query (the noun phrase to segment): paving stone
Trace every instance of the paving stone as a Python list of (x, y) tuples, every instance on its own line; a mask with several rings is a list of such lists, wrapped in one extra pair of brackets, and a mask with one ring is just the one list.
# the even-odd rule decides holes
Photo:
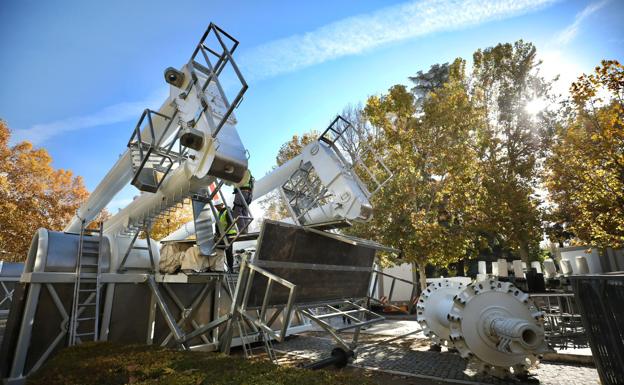
[[(405, 373), (435, 377), (441, 380), (458, 380), (468, 382), (492, 384), (496, 385), (509, 383), (508, 381), (478, 374), (466, 367), (468, 362), (456, 354), (447, 352), (436, 352), (412, 350), (395, 344), (371, 343), (361, 343), (357, 350), (357, 358), (352, 362), (354, 366), (371, 367)], [(571, 384), (592, 385), (600, 384), (596, 369), (592, 367), (566, 364), (540, 363), (537, 369), (531, 371), (542, 385), (567, 385)], [(275, 349), (307, 357), (315, 360), (326, 357), (334, 346), (332, 339), (309, 336), (299, 336), (283, 343), (275, 345)], [(523, 384), (514, 380), (513, 384)]]

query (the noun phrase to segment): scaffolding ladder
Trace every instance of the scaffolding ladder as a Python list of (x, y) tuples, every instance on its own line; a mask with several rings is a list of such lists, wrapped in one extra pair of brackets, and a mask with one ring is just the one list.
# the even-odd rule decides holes
[(98, 341), (100, 306), (101, 277), (100, 264), (101, 247), (103, 239), (103, 226), (101, 222), (96, 230), (88, 229), (83, 220), (79, 237), (78, 253), (76, 261), (76, 273), (72, 309), (69, 327), (69, 347), (87, 340)]

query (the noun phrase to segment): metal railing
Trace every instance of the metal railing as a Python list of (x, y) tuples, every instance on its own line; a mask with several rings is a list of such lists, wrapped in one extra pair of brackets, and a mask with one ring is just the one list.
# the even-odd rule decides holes
[(573, 293), (537, 293), (529, 295), (538, 309), (544, 313), (544, 324), (545, 334), (548, 338), (551, 346), (561, 349), (570, 348), (585, 348), (589, 346), (588, 341), (577, 304)]
[[(132, 135), (127, 145), (132, 154), (132, 163), (134, 174), (131, 184), (143, 191), (156, 192), (172, 168), (175, 163), (181, 161), (183, 158), (182, 154), (171, 151), (174, 141), (164, 148), (159, 147), (160, 141), (165, 138), (173, 122), (173, 118), (149, 109), (145, 109), (136, 125)], [(167, 120), (167, 125), (158, 141), (155, 134), (153, 121), (154, 116)], [(144, 123), (146, 123), (150, 138), (146, 141), (141, 131)], [(148, 180), (144, 178), (146, 172), (151, 173)]]
[[(374, 270), (368, 298), (369, 303), (374, 302), (384, 306), (388, 306), (397, 311), (404, 313), (408, 313), (412, 308), (417, 296), (417, 285), (412, 281), (391, 275), (378, 270)], [(409, 304), (409, 308), (407, 312), (392, 303), (393, 301), (393, 296), (397, 281), (407, 284), (412, 286)], [(386, 277), (391, 279), (390, 288), (387, 296), (383, 295), (379, 298), (375, 296), (379, 282), (379, 276)]]
[[(216, 137), (232, 114), (234, 109), (239, 105), (248, 86), (232, 56), (239, 43), (237, 40), (217, 26), (211, 23), (201, 39), (191, 57), (189, 67), (192, 78), (192, 85), (197, 87), (203, 109), (201, 113), (206, 117), (210, 125), (212, 137)], [(241, 86), (230, 103), (228, 99), (224, 88), (218, 78), (229, 64)], [(219, 120), (215, 121), (213, 114), (217, 115), (217, 111), (214, 111), (214, 105), (209, 102), (205, 94), (210, 84), (214, 84), (223, 103), (224, 109)], [(213, 36), (216, 41), (211, 45), (209, 41)], [(201, 77), (205, 78), (203, 84)], [(202, 75), (198, 77), (198, 71)]]
[[(280, 342), (284, 340), (294, 308), (296, 296), (296, 285), (262, 268), (251, 263), (244, 259), (241, 264), (228, 321), (221, 348), (225, 353), (229, 353), (235, 325), (239, 328), (239, 335), (244, 347), (248, 345), (247, 339), (250, 333), (244, 332), (240, 322), (244, 322), (251, 327), (252, 333), (262, 335), (269, 356), (271, 358), (270, 339), (273, 338)], [(248, 307), (249, 298), (256, 274), (265, 278), (267, 282), (261, 306), (254, 309)], [(270, 305), (273, 288), (275, 284), (280, 285), (288, 290), (288, 299), (282, 306)], [(276, 332), (271, 327), (281, 313), (283, 318), (280, 332)], [(267, 313), (270, 308), (277, 309), (271, 317), (267, 319)], [(249, 314), (249, 310), (257, 310), (255, 318)]]
[[(377, 156), (370, 145), (362, 145), (366, 140), (349, 121), (338, 115), (319, 138), (319, 142), (324, 143), (331, 148), (356, 179), (360, 185), (367, 194), (369, 198), (381, 189), (393, 176), (392, 172), (383, 161), (381, 157)], [(375, 170), (379, 172), (375, 176)], [(369, 166), (374, 166), (374, 170)]]

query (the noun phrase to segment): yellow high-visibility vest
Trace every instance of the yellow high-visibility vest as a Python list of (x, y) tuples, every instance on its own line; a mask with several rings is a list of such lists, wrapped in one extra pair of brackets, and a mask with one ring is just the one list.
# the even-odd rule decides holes
[[(228, 225), (227, 210), (223, 210), (219, 215), (219, 220), (221, 225), (224, 230), (227, 229)], [(235, 225), (234, 225), (227, 231), (227, 235), (236, 235), (237, 231)]]

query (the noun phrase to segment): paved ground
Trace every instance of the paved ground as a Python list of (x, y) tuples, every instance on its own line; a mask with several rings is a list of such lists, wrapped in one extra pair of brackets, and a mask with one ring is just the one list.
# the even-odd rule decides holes
[[(429, 343), (419, 330), (418, 324), (412, 321), (386, 321), (390, 324), (368, 329), (360, 339), (357, 358), (353, 361), (353, 366), (364, 369), (379, 371), (401, 377), (400, 384), (418, 384), (447, 382), (458, 383), (506, 384), (510, 382), (478, 374), (467, 366), (467, 362), (458, 355), (444, 351), (440, 353), (427, 351)], [(596, 369), (590, 366), (549, 363), (540, 363), (537, 368), (531, 370), (540, 384), (549, 385), (561, 384), (570, 385), (591, 385), (600, 384)], [(327, 334), (319, 332), (312, 332), (291, 339), (283, 343), (274, 345), (276, 350), (313, 360), (324, 358), (331, 350), (334, 344)], [(515, 380), (514, 384), (523, 384)]]

